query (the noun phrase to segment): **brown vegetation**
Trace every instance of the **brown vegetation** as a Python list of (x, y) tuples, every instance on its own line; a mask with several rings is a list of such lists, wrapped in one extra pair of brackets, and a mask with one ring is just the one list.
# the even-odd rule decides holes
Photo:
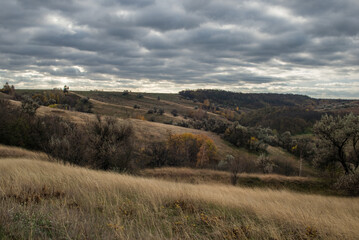
[(25, 239), (81, 238), (92, 239), (212, 239), (352, 239), (359, 237), (357, 217), (359, 213), (358, 199), (350, 198), (327, 197), (293, 193), (285, 191), (261, 190), (219, 185), (173, 183), (159, 180), (148, 179), (92, 170), (35, 160), (6, 158), (0, 160), (0, 170), (2, 174), (0, 184), (0, 234), (6, 238)]

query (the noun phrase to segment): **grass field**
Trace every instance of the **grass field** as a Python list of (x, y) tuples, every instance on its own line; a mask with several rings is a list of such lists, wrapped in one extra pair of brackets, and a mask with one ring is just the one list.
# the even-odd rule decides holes
[(252, 189), (214, 184), (193, 184), (145, 178), (93, 170), (50, 162), (40, 157), (36, 160), (36, 153), (30, 153), (17, 149), (11, 149), (15, 156), (4, 153), (7, 147), (1, 147), (0, 152), (0, 180), (0, 238), (5, 239), (357, 239), (359, 235), (359, 199), (323, 196), (256, 188)]

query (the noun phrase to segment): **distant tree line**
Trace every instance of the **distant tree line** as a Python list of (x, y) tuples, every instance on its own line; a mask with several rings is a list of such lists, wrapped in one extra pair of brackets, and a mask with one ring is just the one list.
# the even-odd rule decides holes
[(262, 108), (268, 106), (301, 106), (311, 104), (316, 101), (307, 96), (302, 95), (288, 94), (262, 93), (240, 93), (221, 90), (208, 89), (200, 89), (196, 90), (183, 90), (178, 93), (184, 98), (201, 102), (208, 100), (221, 106), (236, 108), (236, 107), (256, 109)]
[(278, 132), (283, 133), (289, 130), (293, 134), (298, 134), (311, 132), (314, 124), (321, 119), (323, 113), (301, 107), (295, 106), (293, 107), (268, 107), (249, 112), (241, 115), (239, 122), (241, 125), (253, 127), (266, 127), (277, 130)]

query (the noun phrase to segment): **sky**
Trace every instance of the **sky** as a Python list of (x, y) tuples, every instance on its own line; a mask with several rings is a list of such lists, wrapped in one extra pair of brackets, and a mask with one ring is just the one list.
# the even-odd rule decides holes
[(126, 90), (149, 92), (177, 92), (184, 89), (213, 88), (241, 92), (267, 92), (303, 94), (319, 98), (359, 98), (359, 0), (253, 0), (249, 1), (231, 0), (62, 0), (0, 0), (0, 84), (7, 82), (20, 89), (28, 88), (45, 89), (69, 85), (71, 90), (95, 90), (120, 91)]

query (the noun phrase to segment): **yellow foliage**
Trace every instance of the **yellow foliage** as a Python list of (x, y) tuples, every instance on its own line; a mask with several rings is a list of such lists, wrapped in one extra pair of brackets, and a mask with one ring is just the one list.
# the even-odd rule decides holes
[(53, 108), (58, 108), (58, 104), (51, 104), (53, 105), (49, 105), (48, 107)]
[(205, 101), (204, 99), (203, 105), (207, 107), (211, 106), (210, 105), (210, 102), (207, 98)]
[(141, 120), (145, 120), (145, 117), (142, 115), (136, 115), (135, 118)]
[(200, 134), (184, 133), (182, 134), (174, 134), (170, 135), (167, 144), (177, 150), (179, 154), (184, 155), (188, 155), (189, 148), (194, 144), (196, 149), (197, 154), (196, 165), (198, 167), (202, 167), (208, 164), (212, 160), (213, 160), (216, 154), (217, 150), (213, 140), (207, 136)]

